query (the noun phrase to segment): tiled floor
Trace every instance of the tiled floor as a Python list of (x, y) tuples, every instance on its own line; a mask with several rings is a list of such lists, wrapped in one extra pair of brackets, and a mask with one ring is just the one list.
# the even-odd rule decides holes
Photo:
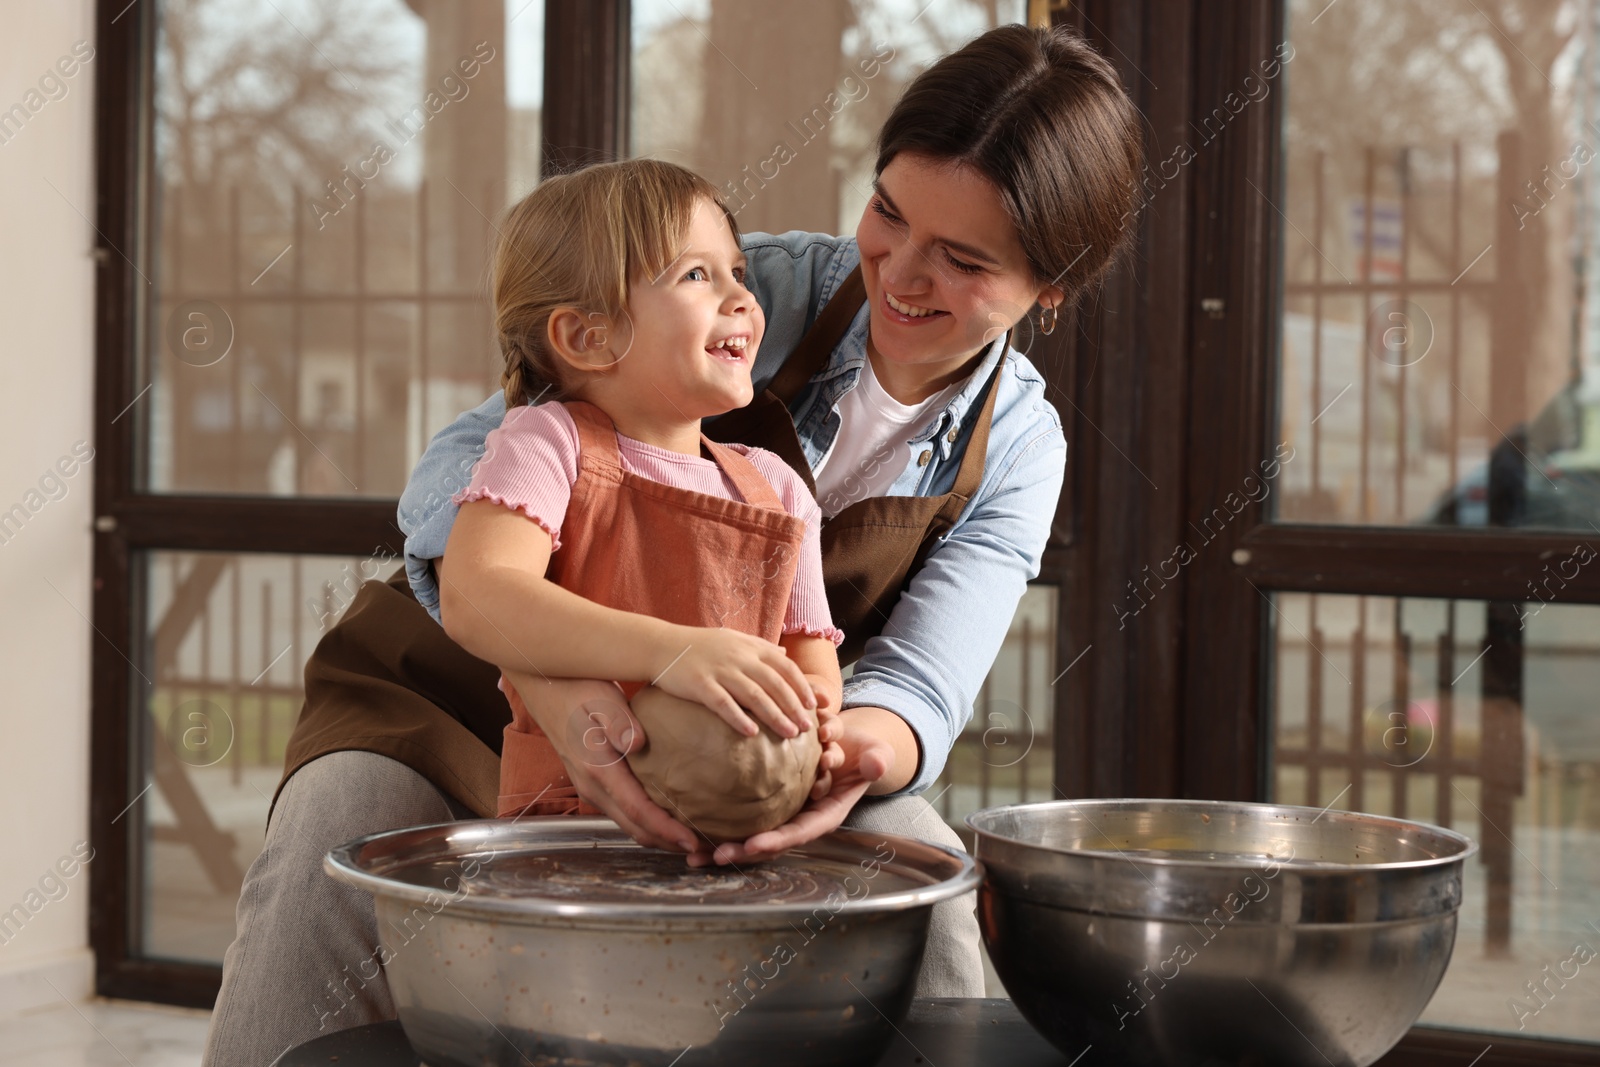
[[(18, 1015), (0, 1017), (0, 1067), (199, 1067), (211, 1012), (135, 1002), (100, 999), (74, 1005), (64, 1002)], [(985, 953), (984, 963), (991, 996), (1005, 996)]]
[(211, 1013), (122, 1001), (97, 1000), (74, 1005), (63, 1002), (27, 1013), (0, 1018), (0, 1067), (198, 1067)]

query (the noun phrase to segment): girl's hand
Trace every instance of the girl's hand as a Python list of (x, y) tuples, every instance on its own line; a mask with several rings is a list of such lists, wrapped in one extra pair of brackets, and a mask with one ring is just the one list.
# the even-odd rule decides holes
[(595, 680), (545, 679), (513, 671), (505, 671), (531, 716), (550, 740), (580, 796), (601, 810), (644, 847), (689, 853), (709, 863), (705, 842), (651, 800), (624, 757), (644, 745), (646, 737), (615, 683)]
[(753, 736), (760, 730), (752, 714), (782, 738), (797, 737), (802, 730), (815, 728), (817, 701), (810, 682), (781, 646), (752, 635), (725, 628), (683, 627), (686, 644), (651, 682), (672, 695), (705, 705), (742, 735)]
[(813, 840), (836, 829), (872, 784), (887, 774), (895, 755), (893, 745), (851, 721), (849, 716), (838, 716), (842, 736), (837, 743), (842, 753), (842, 763), (833, 771), (831, 788), (825, 796), (812, 799), (788, 824), (752, 837), (743, 844), (729, 843), (720, 845), (711, 856), (696, 854), (689, 858), (690, 866), (704, 866), (711, 863), (734, 864), (768, 859)]

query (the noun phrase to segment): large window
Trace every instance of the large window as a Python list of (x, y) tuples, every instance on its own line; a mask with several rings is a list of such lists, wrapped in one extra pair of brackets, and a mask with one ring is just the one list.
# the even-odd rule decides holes
[(209, 1004), (245, 870), (259, 851), (288, 736), (301, 708), (303, 663), (364, 581), (396, 568), (395, 500), (429, 436), (497, 386), (499, 357), (489, 330), (483, 283), (496, 217), (537, 182), (541, 165), (545, 13), (541, 0), (344, 0), (257, 5), (236, 0), (168, 0), (102, 12), (103, 106), (114, 132), (103, 145), (109, 205), (99, 227), (118, 250), (101, 341), (101, 446), (110, 463), (101, 484), (97, 581), (96, 789), (106, 873), (96, 880), (95, 942), (103, 991)]
[(1381, 554), (1387, 527), (1462, 529), (1464, 559), (1524, 530), (1571, 530), (1506, 567), (1516, 583), (1504, 598), (1462, 600), (1392, 595), (1405, 567), (1379, 555), (1364, 582), (1372, 596), (1278, 593), (1271, 606), (1272, 797), (1296, 803), (1396, 814), (1464, 828), (1482, 847), (1470, 870), (1455, 961), (1424, 1021), (1454, 1027), (1600, 1042), (1600, 1023), (1579, 991), (1540, 986), (1546, 964), (1560, 970), (1579, 944), (1600, 946), (1593, 922), (1600, 893), (1600, 720), (1591, 699), (1600, 670), (1600, 612), (1574, 582), (1600, 554), (1600, 196), (1586, 167), (1599, 146), (1600, 76), (1593, 44), (1600, 6), (1588, 0), (1527, 5), (1347, 0), (1325, 11), (1321, 0), (1290, 3), (1282, 156), (1282, 295), (1279, 329), (1277, 446), (1285, 458), (1274, 501), (1278, 521), (1355, 526)]
[(1594, 190), (1596, 5), (1586, 0), (1251, 0), (1160, 5), (1075, 0), (1069, 16), (1115, 65), (1148, 121), (1139, 253), (1076, 322), (1063, 410), (1071, 449), (1063, 619), (1066, 705), (1056, 718), (1058, 782), (1069, 795), (1231, 798), (1386, 812), (1455, 826), (1476, 837), (1453, 964), (1426, 1015), (1384, 1064), (1520, 1065), (1597, 1062), (1593, 997), (1572, 977), (1575, 945), (1594, 943), (1597, 721), (1592, 708), (1600, 517), (1589, 455), (1596, 449)]

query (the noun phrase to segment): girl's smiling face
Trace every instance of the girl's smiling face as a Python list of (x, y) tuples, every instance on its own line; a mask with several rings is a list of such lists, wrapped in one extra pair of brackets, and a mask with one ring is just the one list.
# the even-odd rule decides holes
[(882, 170), (857, 230), (863, 277), (871, 310), (871, 345), (887, 367), (874, 363), (881, 376), (910, 388), (919, 381), (937, 388), (989, 342), (1016, 323), (1036, 303), (1051, 307), (1062, 299), (1062, 289), (1035, 278), (995, 185), (970, 168), (916, 153), (901, 152)]
[(623, 348), (607, 345), (616, 364), (595, 383), (607, 393), (603, 406), (616, 405), (648, 419), (703, 419), (744, 406), (753, 398), (751, 370), (764, 329), (764, 316), (752, 293), (745, 286), (746, 259), (719, 207), (701, 200), (683, 237), (683, 250), (656, 279), (634, 278), (629, 286), (628, 311), (632, 331), (625, 322), (617, 333)]

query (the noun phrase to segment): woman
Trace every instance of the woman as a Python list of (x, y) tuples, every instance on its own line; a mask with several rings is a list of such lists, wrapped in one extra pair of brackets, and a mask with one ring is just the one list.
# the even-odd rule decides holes
[[(847, 639), (840, 662), (860, 657), (844, 691), (844, 763), (830, 791), (781, 828), (690, 862), (742, 862), (794, 847), (842, 825), (956, 843), (931, 806), (916, 796), (937, 778), (1043, 551), (1064, 473), (1065, 439), (1038, 372), (1002, 336), (1031, 312), (1044, 333), (1108, 268), (1129, 238), (1141, 157), (1139, 119), (1110, 66), (1073, 33), (1008, 26), (987, 33), (922, 73), (897, 104), (880, 134), (874, 194), (853, 239), (799, 233), (747, 236), (748, 282), (766, 315), (766, 338), (754, 373), (757, 401), (708, 425), (709, 434), (774, 450), (815, 486), (824, 512), (823, 551), (829, 606)], [(439, 565), (456, 511), (448, 499), (467, 484), (487, 434), (505, 413), (499, 394), (434, 439), (400, 502), (409, 577), (368, 584), (307, 664), (307, 702), (292, 742), (263, 852), (246, 877), (205, 1063), (254, 1067), (316, 1034), (392, 1016), (370, 899), (321, 876), (325, 849), (366, 832), (494, 812), (505, 702), (494, 686), (500, 669), (537, 676), (538, 662), (515, 642), (516, 608), (487, 589), (458, 589)], [(691, 851), (693, 835), (648, 799), (619, 753), (640, 739), (612, 720), (602, 747), (572, 692), (517, 680), (531, 713), (555, 746), (576, 791), (646, 845)], [(971, 898), (936, 910), (918, 996), (980, 996), (983, 990)], [(441, 583), (462, 609), (484, 613), (472, 656), (449, 640), (434, 620)]]

